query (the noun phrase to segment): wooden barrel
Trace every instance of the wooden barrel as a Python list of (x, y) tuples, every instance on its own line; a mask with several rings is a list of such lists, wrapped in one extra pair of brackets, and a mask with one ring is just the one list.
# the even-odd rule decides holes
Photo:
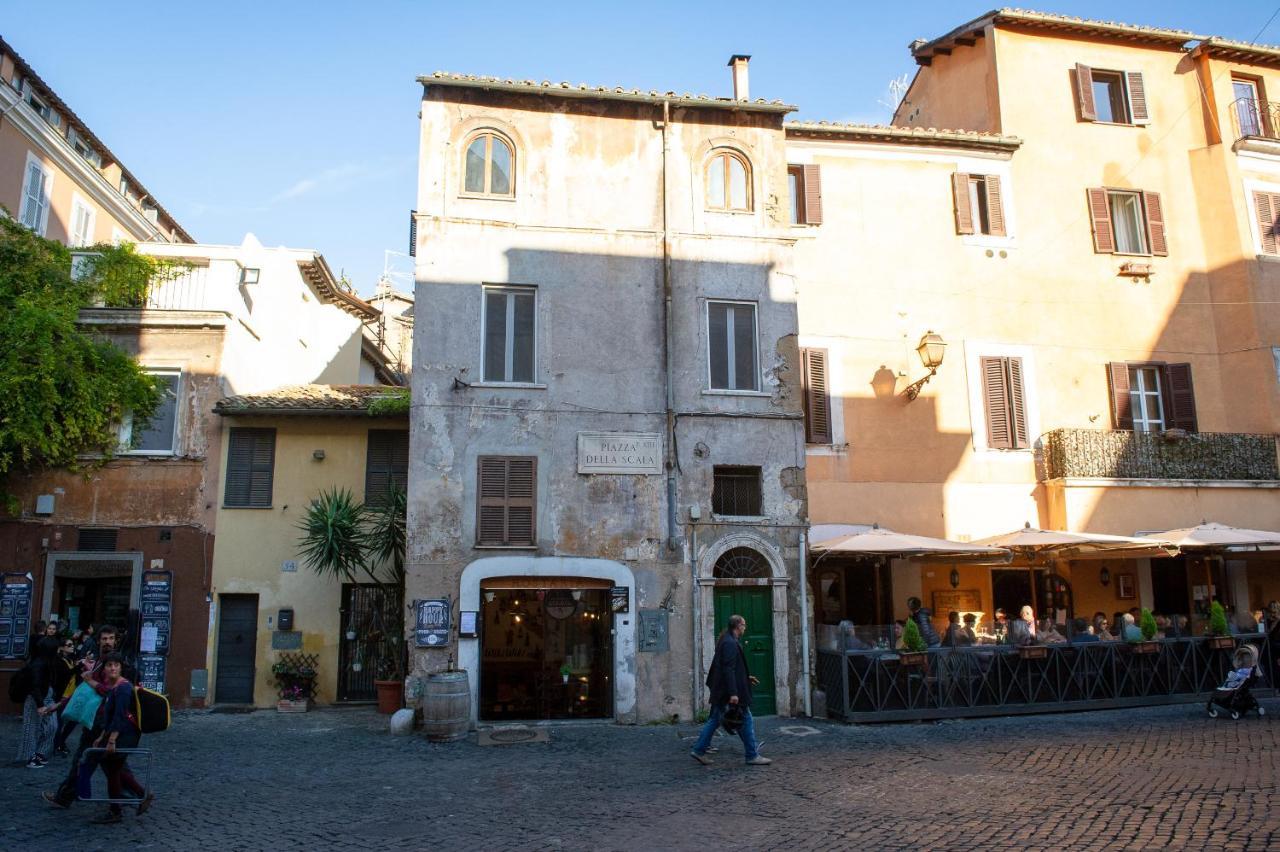
[(424, 732), (429, 740), (439, 742), (457, 741), (466, 737), (470, 727), (470, 694), (468, 673), (464, 671), (451, 671), (428, 675), (423, 690), (422, 704)]

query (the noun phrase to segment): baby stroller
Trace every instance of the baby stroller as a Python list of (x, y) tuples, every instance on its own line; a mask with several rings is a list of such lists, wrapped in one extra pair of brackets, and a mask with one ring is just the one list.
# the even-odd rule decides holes
[(1233, 669), (1222, 686), (1216, 689), (1207, 706), (1208, 715), (1213, 718), (1217, 717), (1221, 709), (1227, 711), (1233, 720), (1237, 720), (1243, 715), (1251, 711), (1257, 711), (1259, 716), (1265, 715), (1265, 709), (1261, 707), (1252, 694), (1252, 686), (1256, 684), (1260, 678), (1260, 672), (1257, 665), (1258, 659), (1258, 649), (1249, 643), (1239, 647), (1233, 656)]

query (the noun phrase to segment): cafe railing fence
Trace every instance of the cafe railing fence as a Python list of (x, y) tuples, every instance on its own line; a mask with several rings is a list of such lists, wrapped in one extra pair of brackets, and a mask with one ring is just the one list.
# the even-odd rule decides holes
[[(918, 657), (884, 650), (818, 652), (817, 681), (825, 693), (829, 716), (849, 722), (897, 721), (1003, 715), (1177, 703), (1207, 699), (1231, 670), (1232, 649), (1215, 648), (1209, 639), (1199, 638), (1159, 640), (1141, 645), (1113, 642), (1029, 646), (987, 645), (932, 649)], [(1262, 679), (1254, 691), (1269, 695), (1274, 689), (1274, 652), (1265, 635), (1235, 636), (1235, 646), (1249, 642), (1259, 649)]]

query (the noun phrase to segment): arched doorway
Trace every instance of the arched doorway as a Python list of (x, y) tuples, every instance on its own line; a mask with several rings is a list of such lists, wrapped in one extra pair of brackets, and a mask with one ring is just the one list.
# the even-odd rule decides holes
[(745, 618), (748, 627), (741, 639), (749, 670), (759, 680), (760, 686), (753, 691), (752, 711), (754, 715), (773, 715), (777, 712), (775, 692), (771, 687), (774, 681), (773, 592), (769, 582), (772, 574), (770, 563), (760, 552), (750, 547), (741, 546), (727, 549), (715, 561), (712, 574), (716, 584), (714, 588), (714, 624), (717, 637), (726, 628), (730, 615), (737, 614)]

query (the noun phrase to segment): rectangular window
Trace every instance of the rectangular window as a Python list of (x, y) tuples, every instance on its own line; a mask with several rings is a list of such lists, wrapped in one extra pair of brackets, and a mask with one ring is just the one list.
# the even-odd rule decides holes
[(788, 165), (788, 184), (790, 199), (790, 224), (822, 224), (821, 182), (820, 167), (816, 165)]
[(1142, 362), (1136, 363), (1112, 362), (1108, 367), (1112, 398), (1113, 423), (1116, 429), (1150, 432), (1159, 432), (1171, 429), (1180, 429), (1190, 432), (1198, 431), (1191, 365), (1186, 363)]
[(998, 175), (954, 173), (952, 177), (953, 196), (957, 233), (964, 235), (979, 234), (993, 236), (1007, 236), (1003, 207), (1001, 181)]
[(709, 301), (707, 306), (710, 376), (710, 387), (714, 390), (745, 391), (758, 391), (760, 386), (757, 346), (756, 303)]
[(483, 456), (478, 459), (476, 543), (480, 546), (532, 546), (536, 544), (536, 457)]
[(94, 231), (96, 212), (85, 200), (73, 194), (71, 231), (70, 238), (72, 247), (82, 247), (92, 245), (94, 241)]
[(1029, 445), (1022, 359), (1017, 357), (981, 356), (980, 362), (987, 433), (987, 446), (993, 449), (1026, 449)]
[(1129, 367), (1130, 397), (1130, 409), (1132, 413), (1134, 431), (1159, 432), (1165, 429), (1165, 417), (1161, 391), (1160, 368), (1153, 366)]
[(227, 466), (225, 475), (224, 506), (230, 508), (270, 508), (272, 501), (276, 432), (275, 428), (231, 428), (229, 432)]
[(1280, 255), (1280, 192), (1253, 191), (1253, 198), (1259, 235), (1258, 251), (1263, 254), (1272, 255)]
[(1113, 191), (1108, 193), (1108, 204), (1115, 237), (1115, 251), (1119, 253), (1136, 254), (1147, 254), (1145, 218), (1140, 194), (1133, 192), (1117, 192)]
[(407, 477), (409, 457), (409, 432), (405, 430), (369, 430), (366, 466), (365, 505), (380, 505), (394, 487), (403, 491), (407, 490)]
[(21, 201), (22, 205), (19, 218), (23, 225), (40, 235), (44, 235), (48, 219), (53, 175), (52, 171), (33, 155), (28, 152), (24, 187)]
[(790, 224), (803, 224), (803, 169), (799, 166), (788, 166), (788, 184), (790, 199)]
[(536, 374), (536, 290), (531, 287), (484, 287), (482, 374), (484, 382), (507, 383), (534, 383)]
[(73, 127), (69, 127), (67, 135), (68, 141), (76, 152), (85, 160), (96, 167), (101, 168), (101, 158), (97, 150), (92, 147), (84, 136)]
[(1075, 81), (1077, 101), (1081, 120), (1117, 124), (1142, 125), (1149, 123), (1150, 119), (1142, 72), (1094, 69), (1078, 63), (1075, 69)]
[(1120, 73), (1094, 70), (1092, 74), (1092, 86), (1097, 118), (1099, 122), (1121, 123), (1125, 124), (1130, 123), (1130, 119), (1123, 78)]
[(806, 348), (801, 350), (803, 398), (807, 443), (824, 444), (832, 443), (831, 405), (829, 393), (828, 364), (827, 350)]
[(761, 468), (757, 466), (714, 466), (713, 474), (712, 510), (715, 515), (726, 516), (759, 517), (763, 514), (762, 507)]
[(1236, 117), (1240, 136), (1264, 136), (1262, 105), (1257, 82), (1251, 79), (1233, 78), (1232, 82)]

